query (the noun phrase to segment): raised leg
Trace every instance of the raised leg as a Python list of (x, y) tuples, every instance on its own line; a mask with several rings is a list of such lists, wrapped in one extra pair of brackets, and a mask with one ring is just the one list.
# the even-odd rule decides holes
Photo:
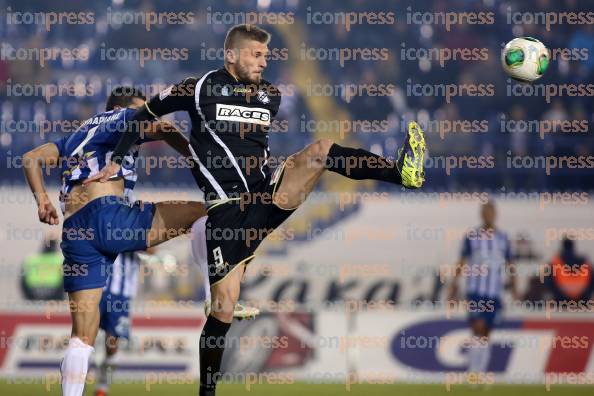
[(176, 201), (165, 201), (156, 203), (156, 208), (151, 227), (148, 237), (147, 246), (152, 247), (181, 235), (189, 233), (194, 222), (207, 214), (205, 205), (203, 203), (190, 201), (186, 202)]

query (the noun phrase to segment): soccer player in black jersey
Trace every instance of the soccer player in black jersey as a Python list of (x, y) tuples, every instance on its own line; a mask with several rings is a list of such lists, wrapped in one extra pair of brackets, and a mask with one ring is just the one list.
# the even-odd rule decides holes
[(146, 122), (175, 111), (187, 111), (192, 121), (190, 148), (196, 166), (192, 170), (195, 180), (204, 193), (208, 209), (208, 218), (206, 228), (209, 274), (212, 298), (212, 309), (204, 327), (200, 341), (200, 395), (214, 395), (224, 349), (225, 337), (232, 320), (234, 306), (239, 297), (241, 279), (247, 265), (254, 257), (254, 252), (262, 240), (292, 214), (313, 189), (326, 169), (353, 179), (373, 179), (401, 185), (407, 188), (420, 188), (424, 180), (423, 163), (425, 148), (423, 133), (415, 122), (409, 124), (408, 133), (395, 161), (384, 158), (362, 149), (343, 147), (326, 139), (316, 141), (290, 157), (272, 173), (268, 165), (268, 133), (271, 123), (279, 108), (281, 97), (279, 90), (261, 77), (267, 65), (266, 59), (270, 34), (255, 25), (236, 25), (229, 30), (224, 43), (225, 55), (224, 67), (207, 72), (199, 78), (190, 77), (168, 88), (154, 97), (136, 112), (127, 134), (122, 137), (109, 164), (95, 177), (87, 181), (103, 181), (119, 169), (122, 158), (140, 136), (133, 124)]

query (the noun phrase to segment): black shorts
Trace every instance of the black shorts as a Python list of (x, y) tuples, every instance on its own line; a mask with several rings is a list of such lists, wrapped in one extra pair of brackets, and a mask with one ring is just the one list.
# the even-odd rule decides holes
[(208, 219), (205, 224), (209, 277), (211, 287), (225, 278), (229, 273), (242, 264), (249, 264), (254, 258), (254, 252), (261, 242), (290, 216), (297, 209), (283, 209), (271, 202), (277, 187), (281, 182), (285, 167), (280, 166), (276, 172), (252, 188), (248, 194), (242, 199), (231, 200), (215, 205), (208, 209)]

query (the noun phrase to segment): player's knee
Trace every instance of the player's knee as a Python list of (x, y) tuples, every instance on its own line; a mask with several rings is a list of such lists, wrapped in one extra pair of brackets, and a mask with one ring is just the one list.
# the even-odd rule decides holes
[(106, 346), (106, 353), (108, 356), (112, 356), (116, 354), (118, 350), (118, 348), (117, 344), (113, 345)]
[(307, 147), (307, 157), (308, 161), (317, 160), (324, 161), (327, 156), (330, 149), (333, 143), (333, 141), (329, 139), (318, 139)]
[(206, 209), (204, 204), (200, 202), (189, 202), (190, 212), (190, 216), (188, 216), (189, 221), (193, 224), (194, 222), (202, 217), (206, 216)]
[(228, 323), (233, 320), (233, 308), (234, 304), (230, 304), (228, 301), (224, 302), (219, 300), (219, 304), (213, 303), (211, 308), (210, 315), (213, 316), (222, 322)]
[(238, 292), (234, 290), (230, 287), (224, 287), (212, 292), (212, 301), (211, 314), (217, 318), (221, 320), (226, 320), (232, 318), (233, 314), (234, 307), (237, 301), (238, 297)]
[(116, 354), (118, 350), (118, 341), (119, 343), (118, 337), (116, 337), (112, 335), (108, 335), (105, 340), (105, 348), (107, 356), (112, 356)]
[(87, 326), (86, 328), (80, 327), (77, 328), (72, 331), (72, 336), (78, 338), (84, 343), (88, 345), (93, 346), (94, 345), (97, 331), (93, 326)]
[(327, 156), (331, 146), (333, 145), (333, 141), (329, 139), (319, 139), (313, 144), (315, 148), (315, 153), (317, 156), (324, 157), (324, 158)]

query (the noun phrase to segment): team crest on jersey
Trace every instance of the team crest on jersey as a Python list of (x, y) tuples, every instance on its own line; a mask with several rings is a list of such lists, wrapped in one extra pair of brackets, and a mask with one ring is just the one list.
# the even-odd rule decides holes
[(270, 101), (270, 99), (266, 92), (263, 90), (259, 90), (256, 96), (259, 101), (264, 104), (268, 104)]

